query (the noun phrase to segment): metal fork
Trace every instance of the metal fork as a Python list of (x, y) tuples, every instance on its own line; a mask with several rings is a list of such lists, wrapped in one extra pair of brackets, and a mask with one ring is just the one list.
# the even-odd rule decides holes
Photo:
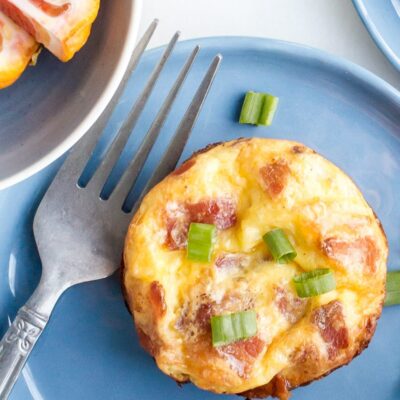
[(179, 37), (179, 32), (174, 35), (154, 69), (146, 85), (115, 138), (103, 160), (85, 188), (79, 186), (78, 181), (121, 95), (130, 75), (137, 65), (156, 28), (158, 21), (154, 21), (147, 30), (134, 51), (123, 79), (117, 91), (99, 119), (91, 129), (71, 151), (42, 200), (34, 218), (34, 234), (42, 263), (42, 275), (39, 285), (27, 303), (22, 307), (0, 343), (0, 399), (7, 399), (31, 351), (45, 327), (56, 303), (63, 292), (70, 287), (80, 283), (108, 277), (118, 269), (122, 254), (124, 238), (130, 221), (143, 196), (160, 180), (175, 168), (223, 58), (218, 54), (212, 62), (190, 104), (167, 150), (132, 210), (128, 212), (123, 211), (123, 204), (135, 182), (152, 147), (158, 136), (179, 91), (199, 51), (197, 46), (190, 54), (135, 156), (107, 200), (101, 200), (100, 193), (122, 151)]

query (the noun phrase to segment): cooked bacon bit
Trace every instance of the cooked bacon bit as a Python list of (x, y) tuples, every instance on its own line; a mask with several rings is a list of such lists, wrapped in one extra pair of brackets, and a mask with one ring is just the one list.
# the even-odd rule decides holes
[(210, 302), (210, 303), (202, 303), (197, 311), (195, 319), (197, 324), (201, 330), (206, 331), (210, 331), (211, 324), (210, 323), (211, 317), (213, 313), (214, 304)]
[(211, 344), (211, 323), (210, 323), (212, 315), (220, 315), (254, 308), (254, 298), (247, 293), (239, 292), (241, 293), (226, 293), (218, 303), (205, 294), (199, 296), (192, 300), (187, 301), (182, 310), (181, 315), (176, 324), (177, 329), (184, 333), (187, 340), (196, 341), (208, 334), (206, 341)]
[(165, 294), (163, 286), (157, 281), (153, 281), (150, 286), (149, 297), (151, 303), (155, 314), (157, 319), (163, 318), (162, 317), (166, 314)]
[(227, 229), (233, 226), (237, 222), (236, 209), (236, 204), (230, 199), (221, 198), (221, 199), (201, 201), (197, 203), (187, 204), (186, 206), (189, 212), (191, 222), (214, 224), (218, 229), (223, 230)]
[(0, 10), (4, 12), (4, 13), (12, 18), (14, 22), (22, 28), (32, 36), (36, 35), (35, 34), (35, 28), (33, 24), (28, 17), (26, 17), (24, 13), (17, 7), (13, 4), (6, 0), (2, 0), (0, 3)]
[(56, 17), (59, 16), (65, 12), (70, 8), (71, 4), (69, 3), (65, 3), (61, 5), (56, 5), (49, 2), (45, 0), (30, 0), (35, 6), (39, 8), (45, 13), (52, 17)]
[(257, 336), (251, 338), (243, 340), (238, 341), (228, 345), (218, 347), (217, 352), (232, 362), (232, 357), (235, 361), (231, 363), (232, 368), (235, 369), (239, 376), (246, 377), (251, 371), (255, 360), (258, 356), (263, 350), (265, 346), (265, 342)]
[(379, 250), (373, 240), (369, 237), (365, 237), (351, 241), (347, 241), (332, 237), (324, 240), (322, 244), (322, 250), (327, 256), (337, 261), (346, 267), (357, 265), (362, 266), (364, 272), (371, 274), (375, 273), (377, 268), (377, 264), (380, 254)]
[(218, 256), (215, 262), (215, 266), (218, 268), (222, 268), (226, 269), (233, 268), (241, 267), (245, 259), (245, 255), (236, 253), (227, 253)]
[(335, 300), (314, 310), (311, 316), (312, 323), (317, 326), (321, 336), (325, 342), (329, 345), (328, 350), (329, 358), (334, 359), (340, 349), (346, 349), (349, 345), (349, 340), (348, 331), (344, 320), (342, 304), (339, 301)]
[[(197, 341), (201, 337), (211, 334), (211, 316), (215, 314), (215, 302), (211, 300), (205, 295), (202, 295), (200, 301), (202, 303), (194, 302), (190, 302), (185, 305), (182, 313), (176, 324), (177, 329), (178, 329), (185, 334), (187, 340), (192, 340)], [(208, 337), (206, 341), (209, 341)]]
[(169, 249), (174, 250), (183, 248), (186, 246), (188, 230), (191, 222), (215, 224), (218, 229), (223, 230), (230, 228), (235, 224), (237, 219), (236, 212), (236, 204), (230, 199), (221, 198), (221, 199), (204, 200), (198, 203), (176, 204), (168, 205), (167, 210), (166, 227), (167, 233), (165, 243)]
[(176, 176), (177, 176), (181, 175), (187, 171), (193, 166), (194, 166), (196, 162), (195, 159), (189, 159), (171, 173), (171, 175)]
[(290, 174), (290, 170), (285, 160), (278, 160), (261, 168), (260, 173), (265, 185), (265, 188), (268, 194), (273, 198), (277, 197), (284, 189), (287, 183), (288, 178)]
[(306, 150), (307, 149), (303, 146), (295, 145), (294, 147), (293, 145), (292, 152), (295, 154), (300, 154), (305, 152)]
[(275, 287), (275, 303), (279, 310), (290, 323), (293, 324), (300, 320), (305, 313), (307, 304), (307, 300), (295, 296), (290, 292), (281, 287)]
[(291, 394), (289, 390), (290, 386), (288, 381), (279, 374), (278, 374), (267, 384), (259, 387), (245, 392), (241, 393), (242, 396), (246, 396), (247, 399), (261, 398), (265, 398), (269, 396), (277, 398), (281, 400), (287, 400), (290, 398)]
[(174, 250), (184, 248), (186, 245), (187, 239), (187, 235), (190, 223), (190, 216), (184, 204), (179, 204), (171, 203), (167, 205), (166, 216), (166, 229), (167, 233), (165, 243), (170, 250)]
[(144, 333), (142, 329), (137, 326), (136, 325), (137, 335), (138, 333), (139, 342), (143, 349), (144, 349), (154, 357), (158, 354), (159, 350), (159, 348), (158, 344), (154, 341), (145, 333)]

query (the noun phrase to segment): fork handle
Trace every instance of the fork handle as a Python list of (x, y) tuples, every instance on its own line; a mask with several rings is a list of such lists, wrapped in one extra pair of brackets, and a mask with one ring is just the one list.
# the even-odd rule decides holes
[(0, 343), (0, 399), (7, 399), (26, 361), (31, 351), (41, 334), (48, 321), (49, 318), (39, 314), (27, 306), (23, 306), (19, 311), (15, 319), (4, 336)]
[(45, 328), (54, 307), (60, 296), (65, 289), (64, 287), (55, 288), (48, 276), (42, 275), (40, 283), (28, 301), (19, 311), (15, 319), (0, 342), (0, 400), (6, 400), (7, 399), (34, 346)]

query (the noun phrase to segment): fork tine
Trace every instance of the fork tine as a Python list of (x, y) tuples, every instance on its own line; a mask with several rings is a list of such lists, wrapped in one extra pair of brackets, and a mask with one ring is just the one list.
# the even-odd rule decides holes
[(222, 60), (222, 55), (218, 54), (213, 60), (191, 103), (182, 119), (180, 124), (172, 140), (161, 161), (143, 190), (139, 198), (132, 209), (128, 214), (134, 214), (136, 211), (142, 200), (149, 190), (175, 169), (177, 164), (198, 117), (213, 82)]
[(137, 179), (150, 151), (158, 137), (173, 104), (188, 74), (199, 51), (200, 47), (196, 46), (188, 58), (183, 67), (173, 86), (145, 137), (139, 149), (121, 178), (110, 197), (112, 197), (112, 200), (121, 206), (127, 195)]
[(73, 180), (77, 182), (93, 151), (99, 136), (101, 135), (115, 108), (127, 84), (129, 79), (139, 62), (158, 25), (159, 20), (155, 19), (150, 25), (145, 32), (132, 53), (128, 66), (118, 87), (112, 98), (97, 121), (93, 125), (79, 142), (73, 147), (53, 181), (52, 185), (61, 179)]
[(105, 156), (87, 186), (88, 189), (97, 193), (100, 195), (101, 190), (110, 174), (115, 164), (118, 160), (128, 140), (130, 135), (136, 124), (153, 90), (156, 83), (180, 36), (180, 32), (176, 32), (169, 43), (162, 56), (159, 62), (155, 67), (145, 87), (129, 113), (110, 146)]

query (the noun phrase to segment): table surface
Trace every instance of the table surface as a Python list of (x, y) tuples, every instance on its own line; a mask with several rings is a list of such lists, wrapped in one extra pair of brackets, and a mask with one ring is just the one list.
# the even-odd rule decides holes
[(251, 36), (273, 38), (306, 44), (345, 58), (362, 66), (384, 79), (400, 90), (400, 75), (385, 58), (373, 42), (354, 8), (351, 0), (144, 0), (142, 20), (140, 30), (141, 34), (154, 18), (160, 19), (160, 24), (156, 34), (151, 43), (151, 48), (165, 44), (176, 30), (181, 30), (183, 39), (199, 37), (232, 35), (241, 36)]

